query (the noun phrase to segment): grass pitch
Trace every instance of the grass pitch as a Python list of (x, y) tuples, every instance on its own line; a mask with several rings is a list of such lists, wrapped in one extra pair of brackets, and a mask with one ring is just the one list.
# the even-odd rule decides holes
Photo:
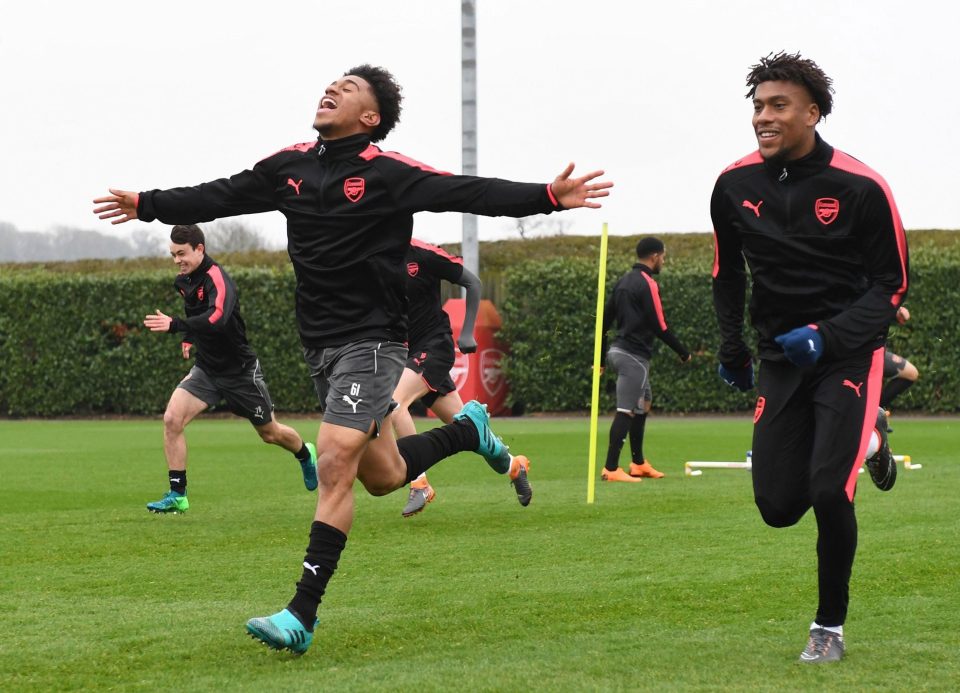
[[(893, 451), (910, 454), (923, 470), (903, 471), (893, 492), (879, 493), (864, 474), (857, 497), (860, 543), (852, 584), (846, 662), (818, 667), (796, 663), (816, 607), (815, 527), (811, 513), (792, 529), (774, 530), (763, 525), (753, 505), (748, 471), (706, 470), (700, 478), (684, 478), (681, 464), (688, 459), (742, 460), (751, 440), (749, 420), (650, 417), (646, 454), (668, 477), (635, 485), (597, 483), (595, 505), (586, 505), (588, 422), (584, 419), (495, 420), (495, 430), (532, 460), (533, 504), (521, 509), (509, 484), (473, 455), (461, 454), (429, 472), (439, 497), (420, 515), (403, 520), (404, 490), (377, 500), (357, 490), (357, 521), (319, 614), (321, 622), (310, 651), (301, 658), (268, 650), (245, 636), (244, 621), (284, 607), (298, 578), (316, 497), (302, 489), (297, 463), (283, 450), (263, 445), (246, 422), (238, 419), (200, 419), (188, 428), (191, 510), (184, 516), (153, 516), (143, 506), (167, 490), (159, 421), (0, 421), (0, 690), (18, 690), (558, 690), (956, 690), (960, 681), (957, 570), (960, 524), (956, 500), (960, 469), (955, 457), (960, 421), (894, 418)], [(317, 421), (287, 421), (312, 440)], [(602, 420), (598, 464), (602, 463), (609, 420)]]

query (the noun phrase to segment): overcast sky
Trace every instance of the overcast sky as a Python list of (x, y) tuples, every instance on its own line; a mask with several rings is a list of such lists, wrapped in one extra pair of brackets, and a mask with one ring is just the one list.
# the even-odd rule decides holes
[[(479, 173), (522, 181), (549, 181), (571, 160), (581, 172), (602, 167), (617, 185), (601, 210), (568, 212), (560, 217), (572, 233), (597, 233), (605, 220), (619, 234), (711, 230), (707, 204), (717, 173), (755, 147), (743, 81), (750, 65), (772, 50), (800, 51), (820, 64), (836, 83), (835, 112), (818, 128), (827, 141), (867, 163), (889, 181), (907, 228), (960, 228), (957, 164), (960, 147), (957, 29), (960, 25), (960, 4), (938, 0), (808, 0), (804, 2), (721, 0), (650, 2), (478, 0)], [(407, 96), (401, 123), (382, 145), (439, 168), (460, 171), (460, 4), (459, 0), (257, 1), (66, 2), (0, 2), (0, 219), (28, 231), (67, 225), (106, 231), (110, 225), (93, 217), (91, 199), (112, 186), (134, 190), (194, 184), (240, 171), (283, 146), (316, 138), (310, 125), (323, 87), (355, 64), (369, 62), (392, 69)], [(459, 240), (460, 216), (423, 214), (416, 217), (415, 235), (436, 242)], [(276, 245), (284, 244), (284, 219), (276, 212), (247, 219)], [(480, 240), (515, 236), (512, 220), (482, 221)]]

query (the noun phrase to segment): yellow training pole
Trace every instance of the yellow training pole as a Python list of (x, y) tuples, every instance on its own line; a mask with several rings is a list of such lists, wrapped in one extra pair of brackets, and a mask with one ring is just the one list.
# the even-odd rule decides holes
[(591, 505), (594, 501), (596, 470), (595, 472), (598, 421), (600, 370), (602, 336), (603, 311), (605, 303), (605, 284), (608, 232), (607, 223), (603, 223), (600, 248), (596, 311), (593, 367), (592, 374), (591, 414), (589, 442), (588, 467), (587, 503)]

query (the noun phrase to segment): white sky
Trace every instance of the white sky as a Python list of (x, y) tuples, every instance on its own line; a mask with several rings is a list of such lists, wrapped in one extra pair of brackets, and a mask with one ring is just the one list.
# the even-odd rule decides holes
[[(960, 62), (957, 39), (960, 3), (937, 0), (825, 0), (750, 2), (743, 0), (676, 0), (656, 3), (567, 0), (478, 0), (479, 173), (522, 181), (548, 182), (571, 160), (583, 171), (602, 167), (617, 185), (601, 210), (564, 213), (571, 233), (593, 234), (607, 221), (613, 234), (711, 230), (707, 201), (720, 169), (755, 148), (744, 81), (749, 66), (769, 52), (785, 49), (815, 59), (835, 81), (835, 111), (819, 129), (826, 140), (871, 165), (890, 182), (907, 228), (960, 228), (957, 162), (960, 151)], [(406, 98), (401, 125), (381, 145), (442, 169), (460, 171), (460, 4), (457, 0), (257, 1), (66, 2), (0, 0), (0, 219), (28, 231), (66, 225), (105, 231), (111, 227), (93, 217), (91, 199), (112, 186), (135, 190), (193, 184), (238, 172), (285, 145), (313, 139), (312, 116), (323, 87), (355, 64), (369, 62), (389, 68), (403, 85)], [(418, 216), (414, 234), (436, 243), (460, 239), (460, 216), (423, 214)], [(284, 243), (284, 219), (276, 212), (247, 219), (278, 247)], [(481, 220), (481, 240), (515, 236), (512, 220)]]

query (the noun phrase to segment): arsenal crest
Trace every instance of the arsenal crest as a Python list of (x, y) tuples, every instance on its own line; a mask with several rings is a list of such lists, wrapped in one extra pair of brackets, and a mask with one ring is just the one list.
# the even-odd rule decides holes
[(345, 180), (344, 185), (344, 191), (345, 195), (350, 202), (355, 203), (361, 199), (365, 191), (365, 179), (360, 177), (353, 177)]
[(468, 355), (463, 354), (458, 350), (456, 350), (454, 364), (450, 372), (450, 376), (453, 380), (455, 385), (458, 390), (462, 389), (466, 385), (469, 375), (470, 368)]
[(489, 396), (493, 397), (497, 395), (504, 386), (506, 382), (500, 363), (504, 354), (500, 349), (493, 348), (483, 350), (480, 354), (480, 366), (482, 386)]
[(419, 266), (417, 262), (409, 262), (407, 265), (407, 272), (410, 277), (416, 277), (419, 271)]
[(818, 198), (815, 203), (815, 212), (817, 219), (825, 225), (828, 225), (836, 219), (839, 213), (839, 201), (834, 198)]

